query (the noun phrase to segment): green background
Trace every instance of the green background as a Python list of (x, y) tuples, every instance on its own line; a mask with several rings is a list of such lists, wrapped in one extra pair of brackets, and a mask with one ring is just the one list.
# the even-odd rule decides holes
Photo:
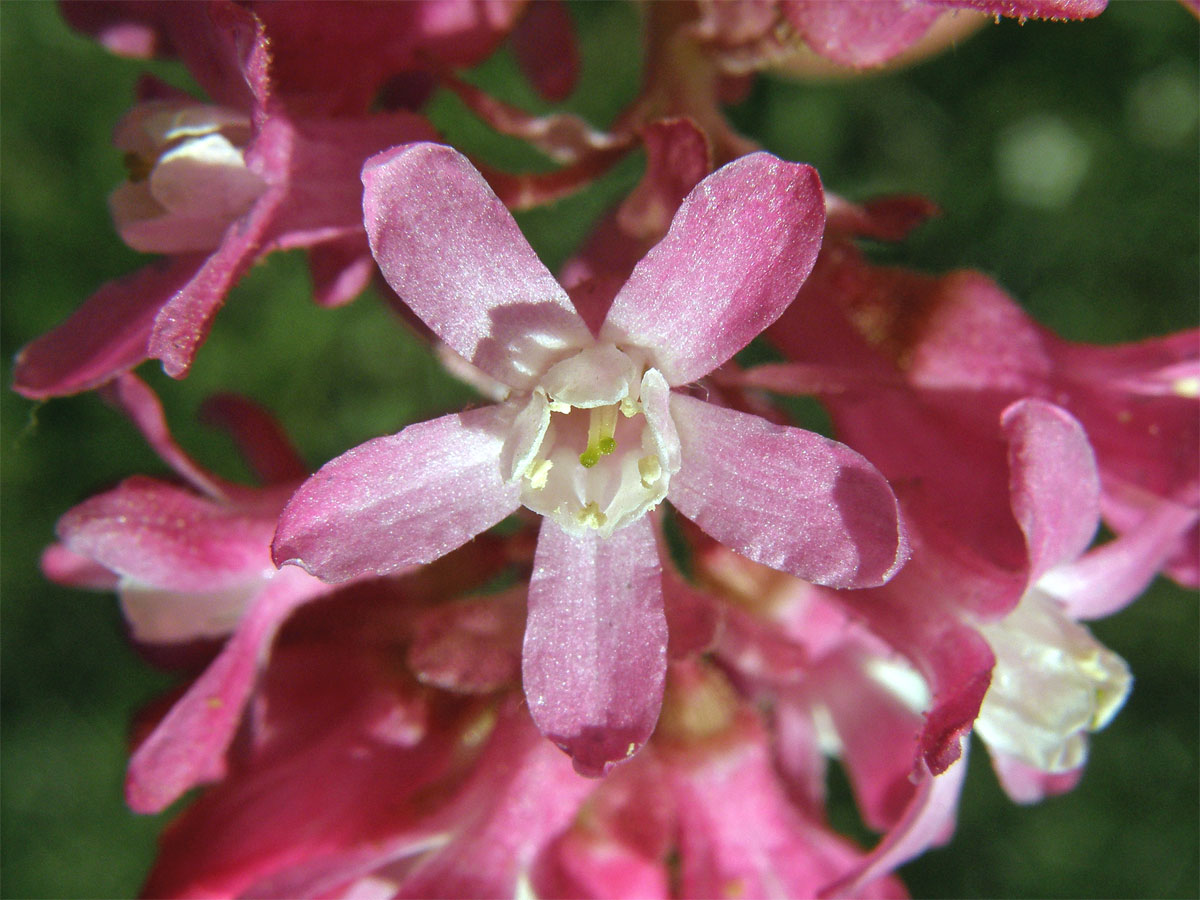
[[(816, 164), (827, 187), (855, 200), (881, 192), (920, 192), (936, 200), (946, 213), (881, 258), (932, 271), (973, 266), (997, 278), (1041, 320), (1070, 339), (1115, 343), (1196, 325), (1199, 245), (1197, 20), (1176, 3), (1118, 2), (1097, 20), (1080, 24), (1002, 22), (932, 61), (899, 73), (819, 86), (763, 79), (731, 118), (779, 156)], [(0, 399), (2, 498), (2, 871), (3, 896), (120, 897), (136, 894), (163, 820), (130, 815), (120, 797), (128, 722), (133, 711), (171, 682), (131, 654), (113, 597), (56, 588), (41, 580), (36, 561), (62, 511), (130, 474), (165, 471), (125, 421), (92, 396), (34, 404), (6, 391)], [(1198, 892), (1197, 597), (1161, 581), (1139, 603), (1094, 627), (1099, 637), (1128, 660), (1138, 680), (1128, 706), (1096, 741), (1082, 787), (1031, 809), (1013, 806), (998, 790), (982, 747), (975, 745), (955, 842), (905, 869), (914, 896), (1196, 896)], [(117, 59), (64, 26), (50, 3), (0, 3), (0, 234), (3, 271), (2, 335), (4, 359), (61, 320), (103, 281), (132, 270), (146, 260), (120, 244), (108, 219), (104, 196), (124, 175), (109, 136), (146, 64)], [(336, 312), (315, 309), (301, 257), (279, 253), (255, 269), (233, 292), (189, 379), (173, 383), (151, 364), (140, 370), (162, 393), (176, 435), (202, 462), (228, 477), (247, 478), (229, 443), (193, 422), (197, 406), (211, 391), (238, 389), (274, 409), (313, 466), (370, 437), (460, 406), (471, 393), (448, 379), (372, 295)], [(603, 126), (637, 93), (639, 56), (633, 7), (606, 3), (571, 7), (583, 39), (585, 69), (572, 108)], [(599, 213), (635, 183), (639, 163), (630, 160), (586, 194), (519, 217), (532, 243), (552, 267), (564, 259)], [(437, 96), (429, 113), (452, 141), (501, 165), (530, 165), (526, 149), (492, 137), (449, 96)], [(541, 110), (504, 51), (470, 77), (502, 97)], [(844, 784), (835, 777), (833, 818), (841, 828), (856, 831)], [(168, 63), (150, 69), (182, 86), (188, 76)]]

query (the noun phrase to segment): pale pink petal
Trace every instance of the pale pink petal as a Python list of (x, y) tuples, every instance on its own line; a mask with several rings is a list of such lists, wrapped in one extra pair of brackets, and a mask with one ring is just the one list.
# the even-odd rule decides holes
[(238, 628), (219, 655), (136, 750), (131, 759), (126, 782), (126, 800), (136, 813), (158, 813), (195, 785), (221, 778), (225, 770), (224, 753), (240, 722), (243, 710), (278, 628), (297, 606), (329, 590), (328, 586), (297, 570), (280, 571), (254, 600)]
[(1093, 453), (1081, 426), (1072, 416), (1057, 406), (1037, 400), (1023, 400), (1007, 408), (1002, 415), (1002, 423), (1009, 441), (1009, 458), (1013, 512), (1026, 537), (1031, 582), (1059, 563), (1075, 560), (1090, 543), (1099, 523), (1100, 484)]
[(1069, 792), (1077, 786), (1083, 775), (1084, 765), (1063, 773), (1049, 773), (1029, 765), (1016, 757), (989, 749), (994, 770), (1003, 788), (1013, 802), (1021, 804), (1039, 803), (1047, 797)]
[(39, 399), (75, 393), (97, 387), (122, 372), (131, 369), (150, 357), (148, 346), (155, 318), (162, 307), (193, 278), (203, 262), (203, 257), (187, 256), (157, 262), (123, 278), (107, 283), (88, 299), (67, 321), (22, 349), (17, 355), (13, 388), (26, 397)]
[(207, 592), (237, 586), (275, 571), (267, 551), (274, 524), (270, 517), (248, 515), (198, 496), (185, 489), (136, 475), (107, 493), (92, 498), (68, 511), (58, 522), (57, 534), (67, 548), (145, 586), (181, 592)]
[(919, 855), (930, 847), (945, 843), (951, 837), (955, 825), (958, 801), (967, 767), (965, 740), (959, 760), (941, 775), (933, 776), (922, 766), (915, 791), (902, 819), (889, 831), (869, 855), (849, 874), (821, 890), (820, 897), (856, 897), (865, 886)]
[(152, 449), (181, 477), (202, 493), (220, 500), (225, 494), (226, 486), (222, 480), (203, 469), (189, 457), (175, 441), (169, 430), (159, 398), (147, 384), (130, 372), (119, 376), (102, 389), (102, 395), (126, 414), (134, 423)]
[(682, 448), (682, 467), (671, 479), (668, 497), (674, 506), (720, 542), (752, 560), (810, 581), (836, 587), (863, 587), (885, 583), (907, 558), (907, 546), (899, 526), (897, 502), (885, 479), (865, 458), (843, 445), (802, 429), (775, 425), (763, 419), (676, 394), (671, 397), (671, 410)]
[(766, 153), (753, 153), (728, 164), (702, 181), (683, 201), (666, 236), (637, 264), (624, 288), (616, 296), (600, 334), (604, 340), (646, 348), (671, 385), (680, 385), (699, 378), (730, 358), (783, 312), (813, 267), (821, 243), (825, 219), (824, 199), (818, 175), (810, 166), (784, 162)]
[(1084, 620), (1106, 617), (1122, 609), (1143, 592), (1158, 573), (1183, 536), (1197, 524), (1197, 512), (1163, 501), (1137, 526), (1070, 563), (1054, 568), (1040, 578), (1037, 587), (1053, 596), (1063, 604), (1065, 612), (1073, 619)]
[(650, 736), (659, 715), (666, 669), (667, 629), (663, 609), (660, 562), (650, 519), (644, 516), (605, 539), (591, 532), (581, 537), (570, 536), (548, 517), (542, 521), (530, 590), (523, 663), (524, 689), (532, 717), (542, 732), (573, 757), (577, 772), (600, 776), (614, 764), (632, 756)]
[(505, 408), (491, 406), (412, 425), (397, 434), (370, 440), (326, 464), (297, 490), (281, 515), (273, 548), (277, 564), (296, 563), (325, 581), (336, 582), (368, 574), (388, 574), (415, 564), (432, 562), (503, 519), (518, 507), (519, 486), (505, 483), (500, 466)]
[(365, 224), (374, 254), (390, 286), (443, 340), (475, 366), (516, 389), (529, 390), (535, 385), (537, 376), (573, 348), (586, 346), (593, 339), (565, 293), (529, 246), (512, 217), (471, 164), (453, 148), (423, 142), (372, 157), (363, 169)]

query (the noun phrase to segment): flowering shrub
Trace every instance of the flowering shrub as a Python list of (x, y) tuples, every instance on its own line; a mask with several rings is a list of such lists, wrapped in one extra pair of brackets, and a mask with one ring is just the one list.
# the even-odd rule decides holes
[[(1087, 624), (1132, 604), (1160, 572), (1185, 588), (1200, 582), (1200, 331), (1098, 344), (1040, 325), (992, 276), (943, 264), (935, 275), (898, 264), (934, 225), (937, 198), (853, 189), (806, 163), (772, 104), (830, 88), (769, 78), (850, 77), (870, 97), (874, 69), (931, 54), (1002, 17), (1088, 20), (1104, 5), (1076, 0), (1011, 3), (659, 3), (637, 9), (453, 0), (378, 5), (214, 3), (66, 4), (69, 25), (144, 73), (112, 136), (127, 177), (108, 198), (116, 235), (154, 260), (102, 287), (16, 352), (12, 386), (47, 417), (109, 401), (157, 457), (96, 459), (40, 560), (45, 577), (71, 587), (116, 592), (133, 645), (180, 681), (135, 717), (125, 794), (136, 813), (159, 813), (199, 787), (171, 816), (143, 891), (152, 896), (904, 896), (898, 867), (951, 840), (983, 744), (1003, 791), (1023, 805), (1073, 790), (1134, 684), (1119, 632), (1092, 633)], [(1060, 207), (1087, 177), (1087, 143), (1064, 125), (1023, 118), (995, 153), (1010, 202)], [(282, 312), (216, 321), (227, 294), (277, 268), (290, 250), (309, 270)], [(182, 390), (211, 395), (199, 412), (238, 444), (255, 486), (196, 461), (209, 440), (178, 413)], [(596, 78), (588, 52), (641, 52), (640, 87)], [(594, 37), (578, 18), (628, 16)], [(1192, 125), (1149, 132), (1160, 143), (1195, 133)], [(929, 185), (892, 174), (892, 192)], [(271, 406), (311, 458), (298, 456)]]

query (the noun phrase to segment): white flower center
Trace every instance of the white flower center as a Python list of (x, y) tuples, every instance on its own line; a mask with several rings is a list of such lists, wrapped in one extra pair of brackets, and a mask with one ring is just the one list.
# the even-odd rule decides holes
[(130, 179), (110, 194), (109, 205), (118, 231), (129, 245), (144, 252), (178, 253), (213, 249), (230, 223), (248, 210), (267, 186), (260, 176), (246, 166), (243, 150), (251, 137), (251, 122), (245, 115), (225, 108), (173, 101), (154, 101), (136, 106), (117, 127), (113, 142), (123, 152)]
[(582, 534), (593, 529), (606, 537), (656, 506), (665, 497), (671, 475), (679, 469), (679, 442), (668, 409), (669, 387), (658, 369), (640, 367), (628, 353), (610, 344), (596, 344), (552, 366), (529, 395), (514, 401), (520, 405), (505, 446), (506, 476), (522, 482), (521, 500), (529, 509), (551, 518), (570, 534)]
[(996, 665), (975, 729), (991, 748), (1015, 756), (1032, 766), (1051, 773), (1070, 771), (1085, 762), (1087, 732), (1102, 729), (1123, 705), (1131, 685), (1131, 676), (1125, 661), (1098, 642), (1086, 628), (1069, 618), (1050, 595), (1035, 587), (1028, 591), (1013, 612), (1000, 621), (979, 627), (996, 655)]

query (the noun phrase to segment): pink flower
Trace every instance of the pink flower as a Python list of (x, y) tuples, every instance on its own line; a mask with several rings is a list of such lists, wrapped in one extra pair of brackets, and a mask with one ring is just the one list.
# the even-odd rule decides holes
[(274, 548), (277, 563), (293, 562), (333, 582), (434, 560), (523, 506), (543, 515), (530, 591), (523, 668), (526, 697), (538, 728), (572, 755), (580, 771), (597, 775), (644, 744), (657, 718), (666, 663), (667, 630), (661, 601), (661, 565), (649, 512), (665, 499), (717, 539), (756, 561), (826, 585), (862, 587), (887, 581), (906, 557), (893, 495), (882, 477), (857, 453), (822, 437), (700, 401), (680, 390), (728, 359), (782, 312), (813, 265), (824, 225), (824, 199), (814, 170), (757, 153), (727, 166), (702, 181), (685, 199), (667, 234), (636, 266), (595, 336), (524, 240), (508, 212), (462, 155), (445, 146), (417, 144), (376, 156), (364, 170), (366, 224), (376, 258), (391, 286), (449, 347), (511, 391), (505, 402), (411, 426), (396, 435), (375, 439), (327, 464), (298, 490), (282, 514)]
[(133, 375), (124, 375), (107, 390), (109, 395), (134, 421), (157, 452), (187, 482), (185, 486), (137, 475), (71, 509), (58, 521), (59, 544), (47, 549), (42, 562), (48, 578), (74, 586), (116, 590), (135, 641), (167, 652), (213, 639), (226, 640), (222, 650), (134, 751), (126, 785), (128, 804), (138, 812), (159, 812), (196, 784), (222, 778), (225, 754), (278, 628), (294, 609), (331, 589), (317, 579), (295, 570), (277, 571), (268, 552), (279, 509), (305, 470), (270, 419), (243, 401), (225, 397), (213, 408), (250, 452), (249, 457), (273, 483), (259, 490), (230, 484), (200, 469), (172, 440), (156, 396)]
[(864, 69), (882, 65), (927, 39), (938, 50), (974, 26), (977, 13), (993, 16), (1062, 20), (1091, 18), (1103, 11), (1108, 0), (777, 0), (765, 3), (719, 1), (703, 3), (703, 15), (696, 27), (696, 33), (731, 71), (770, 67), (822, 70), (801, 57), (802, 47), (841, 67)]
[[(143, 101), (119, 123), (113, 140), (125, 154), (130, 177), (109, 200), (117, 230), (134, 249), (169, 254), (142, 270), (102, 286), (62, 325), (26, 346), (18, 355), (13, 388), (37, 400), (91, 389), (151, 358), (161, 359), (168, 375), (185, 376), (226, 294), (259, 257), (276, 249), (309, 248), (317, 301), (329, 306), (350, 301), (364, 288), (373, 271), (361, 219), (360, 165), (372, 153), (406, 140), (431, 138), (434, 132), (418, 115), (406, 112), (339, 118), (295, 116), (272, 90), (268, 38), (260, 21), (248, 10), (229, 4), (149, 7), (152, 20), (169, 11), (171, 41), (211, 98), (207, 104), (151, 80), (142, 84)], [(113, 32), (131, 40), (131, 25)]]

